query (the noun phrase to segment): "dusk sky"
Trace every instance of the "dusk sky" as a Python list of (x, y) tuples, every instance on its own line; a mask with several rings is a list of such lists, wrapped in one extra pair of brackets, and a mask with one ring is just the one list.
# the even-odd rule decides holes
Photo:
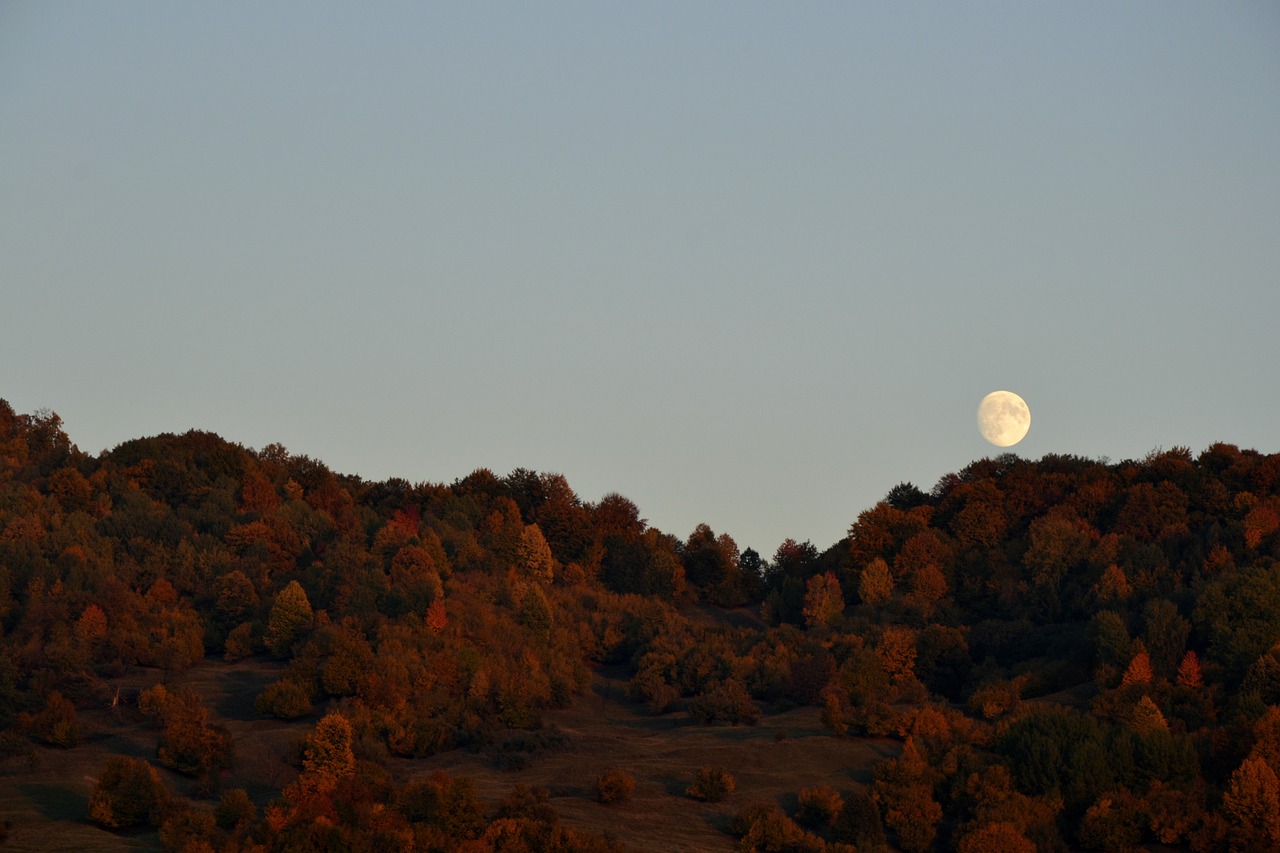
[(517, 467), (563, 473), (584, 501), (621, 491), (654, 526), (683, 538), (701, 521), (768, 556), (786, 536), (827, 547), (899, 481), (930, 489), (942, 475), (1001, 452), (979, 436), (975, 410), (987, 391), (1011, 389), (1031, 406), (1031, 433), (1009, 451), (1034, 460), (1050, 452), (1116, 460), (1221, 441), (1280, 452), (1280, 5), (1272, 2), (986, 3), (82, 3), (0, 2), (0, 395), (21, 412), (53, 408), (80, 449), (95, 454), (130, 438), (201, 428), (254, 449), (276, 441), (346, 474), (448, 483), (482, 466), (502, 475)]

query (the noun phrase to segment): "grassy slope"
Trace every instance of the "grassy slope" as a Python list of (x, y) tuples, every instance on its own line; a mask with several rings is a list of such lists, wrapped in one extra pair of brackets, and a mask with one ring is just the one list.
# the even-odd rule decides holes
[[(592, 690), (569, 709), (547, 713), (545, 722), (556, 725), (569, 739), (568, 749), (538, 753), (520, 770), (497, 770), (490, 756), (461, 750), (422, 760), (389, 760), (388, 767), (402, 780), (441, 770), (474, 778), (482, 798), (493, 803), (518, 783), (548, 788), (552, 804), (566, 823), (627, 842), (641, 851), (731, 850), (733, 840), (724, 832), (732, 815), (750, 801), (771, 801), (785, 804), (802, 787), (825, 783), (847, 792), (869, 781), (869, 767), (900, 750), (892, 740), (834, 739), (820, 726), (817, 709), (801, 708), (765, 717), (757, 727), (706, 727), (693, 724), (681, 713), (654, 718), (624, 700), (624, 681), (618, 672), (597, 673)], [(6, 851), (155, 849), (159, 841), (155, 832), (118, 835), (102, 831), (86, 821), (87, 799), (95, 778), (111, 752), (151, 758), (157, 735), (133, 710), (117, 714), (105, 708), (81, 712), (87, 742), (72, 750), (38, 749), (34, 768), (21, 758), (0, 764), (0, 811), (13, 825)], [(214, 722), (227, 728), (236, 742), (237, 766), (223, 778), (224, 788), (243, 787), (261, 804), (297, 775), (286, 759), (316, 720), (289, 723), (259, 718), (252, 710), (253, 697), (279, 674), (280, 665), (257, 660), (228, 664), (210, 659), (175, 681), (203, 694)], [(738, 789), (721, 804), (700, 803), (683, 795), (697, 768), (705, 764), (722, 766), (734, 775)], [(605, 806), (593, 800), (592, 782), (607, 769), (627, 769), (637, 780), (636, 792), (629, 802)], [(158, 679), (158, 672), (139, 672), (117, 681), (126, 699)], [(177, 793), (192, 795), (194, 782), (165, 772), (166, 781)]]

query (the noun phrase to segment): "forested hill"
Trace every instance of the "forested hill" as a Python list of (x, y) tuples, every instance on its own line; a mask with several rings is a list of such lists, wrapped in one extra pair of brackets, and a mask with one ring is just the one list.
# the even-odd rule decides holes
[[(54, 413), (19, 414), (0, 400), (0, 774), (51, 750), (76, 750), (105, 733), (98, 710), (141, 672), (152, 685), (123, 703), (156, 732), (152, 756), (111, 755), (99, 770), (83, 819), (116, 832), (150, 824), (169, 849), (345, 849), (606, 850), (619, 843), (557, 817), (556, 797), (519, 788), (500, 802), (485, 801), (463, 777), (414, 775), (411, 762), (450, 751), (529, 744), (522, 762), (564, 739), (543, 718), (580, 701), (602, 669), (625, 673), (627, 699), (658, 719), (708, 725), (751, 725), (791, 709), (814, 707), (829, 739), (892, 738), (901, 746), (866, 775), (816, 781), (788, 798), (749, 802), (741, 790), (724, 839), (744, 850), (1113, 849), (1154, 842), (1198, 850), (1264, 849), (1280, 840), (1280, 456), (1217, 443), (1197, 455), (1181, 448), (1115, 464), (1062, 455), (1031, 461), (1008, 455), (973, 463), (926, 492), (906, 483), (852, 519), (845, 538), (825, 550), (789, 540), (767, 558), (702, 524), (683, 538), (649, 527), (632, 501), (616, 493), (585, 503), (559, 474), (479, 471), (449, 485), (347, 477), (276, 444), (253, 451), (203, 431), (136, 439), (94, 458), (77, 450)], [(308, 734), (294, 761), (297, 775), (267, 792), (228, 787), (243, 756), (197, 692), (168, 687), (192, 667), (273, 661), (279, 676), (256, 697), (261, 719), (304, 720)], [(596, 779), (599, 804), (626, 799), (629, 775), (619, 767), (620, 780)], [(712, 783), (670, 796), (703, 800)]]

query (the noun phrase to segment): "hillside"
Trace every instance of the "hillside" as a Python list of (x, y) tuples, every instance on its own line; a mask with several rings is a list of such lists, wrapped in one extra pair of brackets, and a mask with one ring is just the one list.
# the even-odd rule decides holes
[(1200, 851), (1264, 849), (1280, 839), (1280, 457), (1217, 443), (1197, 455), (1181, 448), (1115, 463), (1062, 456), (982, 459), (925, 491), (904, 483), (852, 520), (846, 537), (825, 550), (789, 540), (767, 558), (702, 525), (682, 538), (650, 527), (632, 502), (617, 493), (584, 503), (562, 476), (519, 469), (501, 477), (483, 469), (451, 484), (361, 481), (275, 444), (255, 451), (202, 431), (133, 440), (93, 458), (77, 450), (54, 413), (18, 414), (0, 400), (0, 805), (10, 849), (328, 850), (1110, 850), (1149, 844)]

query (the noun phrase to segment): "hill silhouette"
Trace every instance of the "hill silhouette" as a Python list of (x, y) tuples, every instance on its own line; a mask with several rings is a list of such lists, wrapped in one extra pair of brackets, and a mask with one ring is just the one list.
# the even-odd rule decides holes
[(0, 806), (12, 849), (331, 850), (1112, 850), (1154, 845), (1199, 851), (1269, 849), (1280, 840), (1280, 456), (1217, 443), (1197, 455), (1182, 447), (1116, 463), (1054, 454), (1033, 462), (1010, 454), (975, 462), (925, 491), (905, 482), (851, 521), (846, 537), (825, 549), (789, 540), (766, 558), (702, 524), (683, 537), (652, 528), (624, 495), (583, 502), (557, 473), (477, 471), (451, 484), (362, 481), (276, 444), (256, 451), (201, 431), (132, 440), (95, 457), (79, 452), (53, 412), (19, 413), (0, 400)]

